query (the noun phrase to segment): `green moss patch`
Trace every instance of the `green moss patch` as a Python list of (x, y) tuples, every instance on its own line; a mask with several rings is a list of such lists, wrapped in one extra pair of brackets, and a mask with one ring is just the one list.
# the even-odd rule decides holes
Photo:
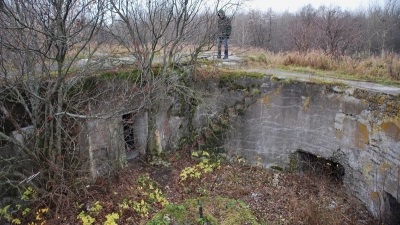
[(126, 79), (130, 80), (135, 81), (139, 75), (140, 72), (138, 70), (134, 69), (135, 70), (114, 70), (104, 71), (100, 73), (100, 77), (104, 79), (110, 79), (117, 78)]
[[(247, 205), (243, 201), (221, 197), (202, 197), (197, 199), (190, 199), (186, 200), (180, 204), (171, 204), (167, 206), (153, 217), (153, 219), (148, 222), (147, 225), (174, 224), (197, 224), (220, 225), (247, 224), (255, 225), (259, 224)], [(199, 211), (199, 207), (201, 204), (204, 218), (200, 218)]]
[(220, 77), (220, 79), (224, 80), (227, 79), (231, 79), (243, 77), (260, 78), (264, 77), (265, 75), (265, 74), (257, 72), (247, 72), (239, 70), (221, 70), (219, 71)]

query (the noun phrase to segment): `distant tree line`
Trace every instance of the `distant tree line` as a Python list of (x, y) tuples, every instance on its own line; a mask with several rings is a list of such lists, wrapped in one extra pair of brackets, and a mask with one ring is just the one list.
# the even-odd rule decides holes
[(330, 7), (322, 6), (316, 9), (311, 5), (304, 6), (295, 13), (283, 12), (285, 13), (277, 13), (270, 9), (265, 12), (253, 10), (235, 15), (232, 40), (232, 44), (262, 48), (273, 52), (286, 51), (293, 51), (306, 52), (312, 50), (321, 50), (327, 54), (334, 56), (361, 54), (365, 56), (381, 54), (384, 55), (389, 52), (400, 53), (400, 0), (385, 0), (384, 4), (380, 5), (376, 3), (372, 4), (366, 9), (352, 12), (343, 10), (339, 7)]

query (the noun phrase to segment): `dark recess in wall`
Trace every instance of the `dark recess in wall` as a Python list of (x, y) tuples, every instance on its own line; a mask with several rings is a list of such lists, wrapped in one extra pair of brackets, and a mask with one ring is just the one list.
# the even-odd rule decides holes
[(314, 173), (320, 175), (326, 176), (336, 181), (342, 182), (345, 174), (345, 168), (339, 163), (333, 161), (310, 153), (302, 150), (298, 150), (297, 153), (298, 169), (302, 172), (309, 172)]
[(384, 220), (384, 224), (387, 225), (399, 225), (400, 223), (400, 203), (390, 194), (386, 192), (385, 201)]

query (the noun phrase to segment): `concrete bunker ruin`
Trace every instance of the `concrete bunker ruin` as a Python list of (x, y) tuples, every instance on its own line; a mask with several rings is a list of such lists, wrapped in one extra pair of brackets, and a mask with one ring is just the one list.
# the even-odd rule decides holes
[[(334, 179), (339, 179), (348, 190), (362, 201), (376, 217), (385, 215), (388, 221), (398, 221), (394, 212), (398, 210), (400, 185), (398, 173), (400, 173), (400, 121), (398, 113), (400, 109), (399, 97), (400, 90), (395, 93), (381, 90), (357, 88), (341, 84), (289, 81), (277, 79), (270, 76), (260, 78), (236, 77), (227, 83), (231, 87), (226, 87), (220, 83), (210, 80), (200, 81), (207, 83), (193, 87), (203, 101), (194, 108), (192, 115), (179, 115), (170, 111), (177, 103), (168, 97), (160, 104), (155, 120), (157, 135), (163, 150), (167, 151), (176, 149), (183, 138), (190, 134), (187, 127), (191, 127), (190, 132), (200, 132), (208, 125), (210, 119), (225, 114), (230, 127), (223, 134), (222, 146), (228, 156), (239, 156), (251, 164), (260, 164), (264, 167), (278, 166), (285, 169), (290, 163), (290, 156), (296, 154), (303, 163), (299, 165), (304, 169), (311, 169), (305, 162), (323, 165), (319, 170), (328, 170)], [(113, 150), (110, 156), (125, 162), (132, 155), (145, 153), (148, 134), (148, 117), (146, 112), (139, 112), (133, 116), (125, 113), (104, 121), (94, 120), (87, 123), (87, 139), (89, 152), (106, 147)], [(371, 196), (372, 192), (380, 192), (380, 208), (378, 208)], [(102, 138), (95, 139), (93, 133)], [(93, 175), (98, 174), (94, 170)], [(386, 212), (380, 216), (380, 212)]]

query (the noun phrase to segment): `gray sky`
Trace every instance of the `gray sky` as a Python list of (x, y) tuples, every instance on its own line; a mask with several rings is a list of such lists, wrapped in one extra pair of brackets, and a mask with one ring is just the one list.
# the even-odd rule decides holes
[(367, 8), (370, 2), (381, 2), (384, 0), (325, 0), (253, 0), (250, 2), (246, 3), (247, 7), (246, 8), (259, 10), (266, 11), (270, 8), (275, 12), (283, 12), (287, 10), (290, 12), (295, 12), (303, 6), (310, 4), (317, 8), (322, 5), (329, 6), (340, 6), (344, 10), (348, 10), (353, 11), (359, 9), (360, 7)]

